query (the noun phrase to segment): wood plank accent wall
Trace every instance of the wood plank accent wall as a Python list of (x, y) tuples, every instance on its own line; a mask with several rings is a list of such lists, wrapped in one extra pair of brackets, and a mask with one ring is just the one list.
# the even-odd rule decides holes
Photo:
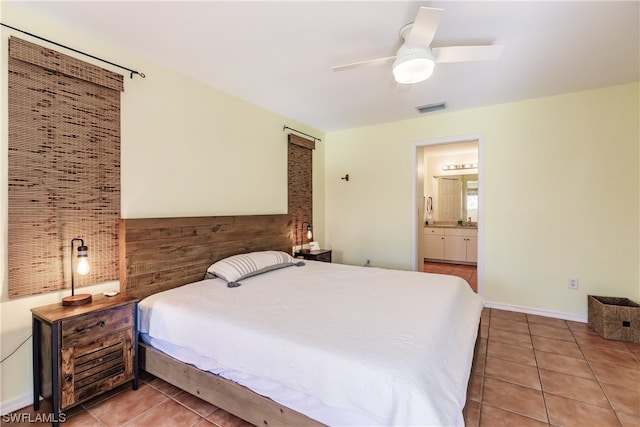
[(15, 297), (43, 293), (70, 287), (70, 243), (73, 238), (82, 237), (89, 249), (90, 274), (78, 277), (76, 287), (118, 278), (118, 220), (120, 216), (120, 91), (124, 89), (122, 76), (49, 49), (11, 36), (9, 41), (8, 78), (8, 241), (9, 297)]
[(229, 256), (247, 252), (267, 250), (278, 250), (291, 253), (291, 217), (287, 214), (266, 215), (168, 218), (134, 219), (120, 219), (120, 290), (140, 299), (151, 294), (203, 279), (207, 268), (216, 261)]
[(313, 202), (312, 179), (313, 174), (312, 161), (312, 154), (315, 147), (315, 142), (293, 134), (288, 134), (288, 211), (291, 215), (293, 220), (293, 229), (291, 246), (295, 246), (300, 244), (301, 238), (303, 244), (308, 242), (306, 231), (306, 227), (303, 232), (301, 228), (303, 222), (309, 222), (313, 227)]

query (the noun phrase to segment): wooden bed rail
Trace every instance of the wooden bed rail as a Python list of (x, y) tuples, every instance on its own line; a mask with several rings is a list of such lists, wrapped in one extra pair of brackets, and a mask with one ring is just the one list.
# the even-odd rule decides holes
[(257, 426), (270, 427), (286, 426), (293, 427), (319, 427), (325, 425), (274, 401), (258, 394), (236, 383), (216, 375), (202, 371), (193, 366), (179, 361), (144, 344), (139, 344), (141, 368), (154, 375), (204, 400)]

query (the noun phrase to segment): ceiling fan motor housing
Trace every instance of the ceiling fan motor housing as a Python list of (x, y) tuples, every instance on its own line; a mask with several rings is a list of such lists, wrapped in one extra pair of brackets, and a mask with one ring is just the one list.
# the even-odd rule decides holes
[(396, 58), (393, 64), (393, 72), (395, 80), (401, 84), (413, 84), (428, 79), (432, 74), (434, 69), (435, 61), (430, 48), (425, 46), (409, 45), (405, 43), (400, 48), (397, 53)]

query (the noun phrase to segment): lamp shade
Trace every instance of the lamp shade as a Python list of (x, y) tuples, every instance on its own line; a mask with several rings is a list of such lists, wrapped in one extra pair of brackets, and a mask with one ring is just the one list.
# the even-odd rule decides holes
[(403, 44), (398, 51), (393, 66), (393, 72), (396, 82), (403, 84), (411, 84), (420, 82), (429, 78), (432, 74), (434, 69), (435, 61), (430, 48), (421, 46), (415, 46)]

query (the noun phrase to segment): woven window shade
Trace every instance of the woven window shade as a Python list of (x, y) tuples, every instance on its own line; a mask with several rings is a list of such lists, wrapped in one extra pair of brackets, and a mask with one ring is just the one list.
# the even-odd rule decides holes
[(77, 277), (76, 287), (118, 278), (118, 221), (120, 214), (120, 91), (124, 89), (122, 76), (29, 42), (13, 37), (9, 41), (9, 80), (8, 228), (9, 296), (16, 297), (43, 293), (70, 287), (70, 241), (76, 237), (83, 238), (89, 249), (90, 274)]
[(300, 235), (301, 231), (302, 222), (305, 221), (313, 225), (313, 221), (312, 212), (313, 208), (312, 177), (312, 150), (315, 149), (315, 142), (289, 133), (288, 140), (288, 212), (291, 216), (295, 228), (291, 234), (292, 238), (292, 247), (300, 244), (301, 238), (303, 243), (308, 242), (306, 231)]

